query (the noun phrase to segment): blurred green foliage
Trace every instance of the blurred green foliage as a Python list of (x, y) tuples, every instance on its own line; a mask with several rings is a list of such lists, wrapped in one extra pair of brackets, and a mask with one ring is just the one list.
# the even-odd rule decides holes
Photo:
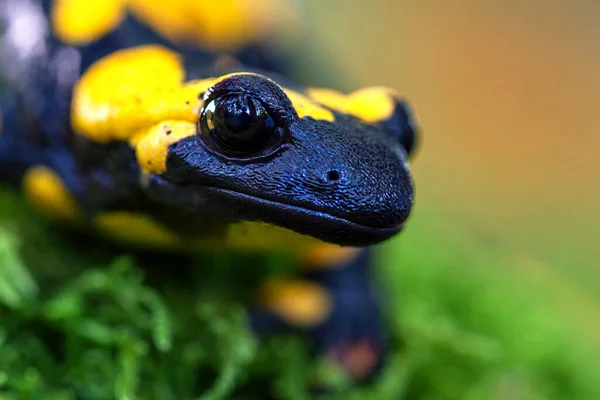
[(389, 322), (394, 344), (389, 366), (372, 385), (350, 389), (344, 377), (324, 364), (309, 359), (306, 344), (298, 336), (276, 337), (262, 343), (247, 330), (244, 307), (251, 301), (252, 284), (286, 262), (285, 257), (269, 256), (264, 268), (237, 269), (235, 257), (222, 254), (187, 257), (172, 254), (131, 256), (88, 237), (76, 237), (49, 224), (29, 209), (15, 192), (0, 189), (0, 399), (266, 399), (309, 399), (311, 383), (322, 380), (343, 390), (334, 399), (600, 399), (598, 356), (533, 291), (492, 272), (511, 261), (440, 218), (414, 218), (400, 240), (394, 240), (381, 248), (380, 275), (389, 307)]

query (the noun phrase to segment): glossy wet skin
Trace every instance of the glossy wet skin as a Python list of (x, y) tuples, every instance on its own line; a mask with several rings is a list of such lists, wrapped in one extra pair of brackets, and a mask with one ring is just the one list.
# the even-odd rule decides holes
[(230, 221), (260, 221), (276, 225), (329, 242), (345, 245), (362, 246), (373, 244), (386, 239), (399, 231), (409, 214), (413, 201), (413, 186), (406, 162), (407, 153), (413, 146), (415, 133), (404, 104), (397, 100), (393, 114), (377, 123), (365, 123), (355, 116), (333, 112), (334, 121), (306, 116), (301, 118), (282, 87), (264, 76), (253, 74), (241, 74), (222, 79), (203, 94), (204, 104), (198, 116), (197, 134), (179, 140), (169, 147), (165, 173), (150, 176), (148, 189), (163, 202), (169, 202), (175, 207), (196, 208), (202, 212), (217, 212)]

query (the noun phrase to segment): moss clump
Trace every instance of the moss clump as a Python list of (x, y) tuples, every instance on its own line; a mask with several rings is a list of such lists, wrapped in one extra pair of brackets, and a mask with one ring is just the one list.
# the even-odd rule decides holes
[[(332, 370), (309, 359), (306, 345), (299, 337), (276, 337), (261, 343), (247, 330), (244, 306), (250, 301), (252, 285), (286, 260), (269, 255), (263, 268), (237, 268), (235, 257), (220, 253), (191, 259), (175, 255), (131, 256), (89, 238), (75, 237), (48, 224), (25, 206), (17, 194), (5, 189), (0, 191), (0, 399), (266, 399), (310, 399), (309, 385), (318, 376), (345, 388), (347, 382)], [(395, 343), (389, 367), (372, 385), (346, 390), (337, 397), (353, 399), (600, 399), (598, 356), (562, 326), (560, 319), (531, 293), (492, 272), (508, 261), (466, 237), (448, 236), (440, 226), (416, 219), (400, 242), (393, 242), (382, 249), (380, 262), (389, 301), (390, 325)]]

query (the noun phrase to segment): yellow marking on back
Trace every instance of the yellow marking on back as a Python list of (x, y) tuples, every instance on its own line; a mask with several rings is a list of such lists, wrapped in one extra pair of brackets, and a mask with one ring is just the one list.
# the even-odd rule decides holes
[(296, 19), (289, 4), (280, 0), (170, 0), (166, 8), (164, 0), (129, 0), (130, 11), (141, 21), (151, 26), (162, 35), (174, 41), (181, 42), (194, 42), (215, 50), (226, 50), (233, 51), (249, 43), (258, 41), (278, 27), (284, 27), (286, 31), (294, 27), (293, 23)]
[[(190, 1), (186, 0), (169, 0), (167, 7), (164, 0), (129, 0), (130, 11), (142, 22), (152, 27), (162, 35), (172, 40), (178, 41), (183, 40), (190, 41), (197, 40), (197, 34), (201, 27), (193, 27), (194, 19), (191, 13)], [(200, 8), (204, 1), (196, 1)]]
[(82, 213), (77, 202), (65, 185), (59, 175), (49, 168), (42, 166), (33, 166), (24, 175), (22, 183), (23, 189), (25, 196), (32, 206), (39, 210), (42, 214), (50, 218), (72, 223), (78, 223), (82, 218)]
[(150, 216), (124, 211), (101, 212), (93, 222), (95, 227), (100, 234), (112, 240), (123, 244), (149, 248), (172, 249), (180, 249), (185, 247), (179, 236), (156, 222)]
[(271, 279), (264, 284), (259, 290), (258, 297), (258, 302), (261, 307), (276, 314), (288, 323), (298, 327), (308, 328), (316, 325), (322, 322), (331, 314), (333, 307), (333, 302), (328, 292), (320, 285), (310, 281)]
[(185, 138), (196, 134), (196, 125), (189, 122), (173, 120), (168, 120), (157, 124), (146, 131), (141, 132), (130, 141), (136, 152), (138, 163), (143, 172), (159, 174), (166, 172), (167, 166), (166, 167), (169, 146)]
[(191, 42), (216, 50), (228, 50), (233, 51), (250, 43), (259, 41), (279, 27), (284, 27), (287, 32), (297, 27), (297, 20), (291, 6), (285, 2), (278, 0), (170, 0), (167, 7), (163, 0), (55, 0), (51, 10), (52, 29), (57, 37), (68, 44), (81, 45), (90, 43), (113, 31), (122, 21), (128, 11), (163, 36), (175, 42)]
[(51, 13), (51, 21), (53, 31), (57, 38), (69, 44), (76, 45), (81, 45), (93, 42), (116, 28), (121, 22), (125, 16), (126, 11), (125, 4), (125, 0), (55, 0), (52, 6)]
[(392, 116), (395, 108), (395, 102), (398, 97), (397, 93), (391, 89), (382, 87), (370, 87), (357, 90), (347, 95), (330, 89), (317, 88), (307, 89), (308, 96), (326, 107), (339, 112), (357, 117), (366, 123), (375, 123), (387, 120)]

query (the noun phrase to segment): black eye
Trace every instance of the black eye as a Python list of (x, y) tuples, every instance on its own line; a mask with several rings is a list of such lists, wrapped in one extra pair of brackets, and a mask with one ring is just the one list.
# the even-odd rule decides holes
[(258, 156), (272, 152), (273, 148), (281, 143), (281, 133), (269, 112), (259, 100), (247, 94), (231, 94), (221, 96), (208, 102), (200, 116), (199, 127), (199, 132), (204, 141), (211, 149), (227, 156), (232, 156), (240, 158)]

